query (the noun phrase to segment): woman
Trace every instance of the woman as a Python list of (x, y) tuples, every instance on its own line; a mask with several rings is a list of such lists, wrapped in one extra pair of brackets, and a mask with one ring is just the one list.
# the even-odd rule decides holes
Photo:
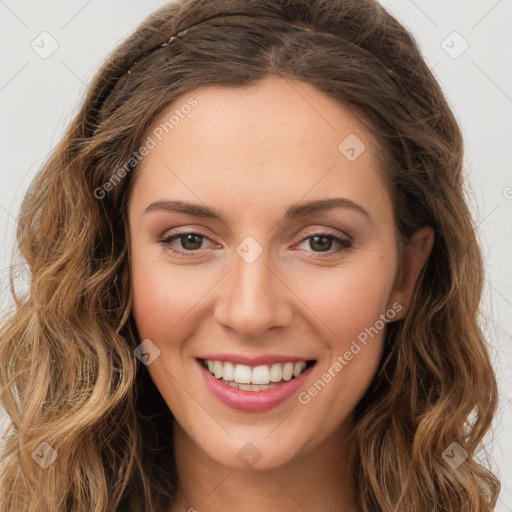
[(441, 91), (409, 33), (375, 1), (183, 0), (159, 9), (116, 49), (98, 72), (76, 118), (28, 191), (19, 219), (18, 245), (31, 270), (31, 284), (1, 328), (0, 354), (3, 403), (13, 423), (5, 442), (1, 489), (2, 511), (215, 511), (222, 510), (335, 511), (491, 511), (496, 503), (500, 481), (475, 458), (497, 407), (496, 382), (477, 315), (483, 279), (482, 262), (462, 188), (462, 135)]

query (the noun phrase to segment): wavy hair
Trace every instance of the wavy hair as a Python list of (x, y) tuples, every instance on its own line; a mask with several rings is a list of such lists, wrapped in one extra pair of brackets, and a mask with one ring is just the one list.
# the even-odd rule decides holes
[[(127, 205), (137, 166), (125, 167), (166, 107), (200, 86), (246, 87), (268, 76), (305, 82), (354, 110), (378, 140), (380, 165), (393, 201), (398, 246), (402, 259), (410, 236), (424, 226), (432, 226), (436, 237), (430, 256), (418, 279), (407, 317), (387, 325), (384, 354), (373, 382), (356, 409), (356, 425), (351, 434), (353, 482), (362, 512), (421, 511), (480, 512), (493, 510), (500, 487), (499, 479), (477, 458), (497, 407), (497, 386), (485, 338), (478, 322), (483, 279), (483, 261), (464, 193), (463, 144), (460, 127), (411, 34), (375, 0), (179, 0), (155, 11), (111, 53), (94, 77), (72, 122), (28, 189), (18, 218), (17, 245), (29, 273), (29, 287), (17, 293), (11, 270), (12, 308), (5, 313), (0, 332), (0, 371), (1, 399), (9, 418), (1, 457), (0, 506), (2, 512), (57, 512), (166, 511), (176, 498), (177, 476), (172, 447), (172, 414), (134, 351), (140, 341), (132, 315), (130, 282), (121, 285), (122, 270), (129, 266)], [(468, 453), (467, 459), (455, 470), (444, 460), (442, 452), (455, 442)], [(45, 468), (35, 462), (39, 453), (51, 454), (54, 449), (58, 459)], [(160, 48), (170, 35), (203, 21), (200, 25)]]

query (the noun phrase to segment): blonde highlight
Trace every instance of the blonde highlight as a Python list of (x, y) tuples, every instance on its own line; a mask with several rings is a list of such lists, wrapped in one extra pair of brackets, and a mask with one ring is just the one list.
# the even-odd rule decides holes
[[(172, 451), (171, 412), (133, 351), (140, 342), (131, 311), (130, 280), (122, 281), (130, 262), (126, 208), (136, 177), (136, 166), (99, 199), (94, 193), (131, 157), (166, 107), (196, 88), (205, 86), (246, 87), (268, 76), (307, 82), (360, 114), (378, 142), (383, 175), (392, 195), (400, 255), (417, 229), (431, 225), (435, 232), (435, 244), (416, 286), (406, 319), (386, 325), (386, 350), (374, 382), (356, 409), (357, 423), (348, 441), (359, 505), (364, 512), (391, 512), (416, 510), (482, 512), (493, 510), (500, 488), (499, 480), (475, 458), (497, 408), (497, 385), (478, 317), (483, 283), (483, 262), (463, 190), (463, 142), (461, 132), (440, 88), (411, 35), (374, 0), (250, 0), (242, 3), (235, 0), (183, 1), (166, 5), (148, 17), (109, 57), (96, 74), (75, 118), (26, 193), (19, 217), (16, 243), (30, 272), (30, 289), (17, 295), (11, 272), (14, 305), (0, 328), (0, 397), (10, 420), (1, 457), (0, 509), (5, 512), (168, 511), (176, 497), (177, 477)], [(455, 473), (446, 464), (441, 452), (455, 440), (469, 455)], [(56, 462), (43, 470), (31, 456), (45, 441), (59, 454)], [(188, 31), (158, 51), (151, 51), (181, 31)], [(185, 28), (215, 16), (220, 17), (191, 31)], [(221, 20), (228, 13), (245, 15), (246, 19)], [(258, 18), (274, 18), (276, 23), (258, 22)], [(298, 23), (307, 30), (288, 29)]]

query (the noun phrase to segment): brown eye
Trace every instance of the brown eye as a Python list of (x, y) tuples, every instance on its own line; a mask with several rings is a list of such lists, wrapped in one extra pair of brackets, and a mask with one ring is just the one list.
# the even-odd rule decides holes
[[(203, 241), (208, 238), (205, 234), (197, 232), (186, 232), (174, 234), (163, 238), (158, 241), (168, 250), (177, 254), (192, 255), (196, 252), (200, 251)], [(175, 241), (179, 241), (179, 245), (177, 247)]]
[(190, 234), (180, 235), (177, 237), (181, 242), (182, 247), (186, 250), (190, 250), (192, 251), (197, 250), (201, 248), (203, 238), (202, 235), (194, 234)]
[[(312, 250), (315, 253), (328, 253), (332, 254), (337, 253), (352, 246), (352, 242), (350, 239), (337, 236), (330, 233), (316, 233), (301, 240), (301, 245), (308, 241), (308, 248)], [(331, 251), (333, 244), (338, 244), (340, 248)]]
[(310, 237), (310, 247), (313, 249), (317, 248), (318, 249), (322, 252), (325, 250), (329, 250), (331, 247), (333, 242), (332, 237), (328, 237), (321, 235), (323, 236), (318, 236)]

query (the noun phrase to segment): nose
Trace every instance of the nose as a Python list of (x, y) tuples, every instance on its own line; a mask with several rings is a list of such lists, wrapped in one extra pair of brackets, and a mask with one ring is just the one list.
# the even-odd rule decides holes
[(240, 337), (258, 339), (262, 337), (267, 330), (273, 327), (284, 327), (290, 324), (293, 315), (291, 298), (293, 294), (285, 283), (285, 279), (275, 270), (269, 266), (268, 251), (264, 251), (255, 261), (249, 263), (235, 253), (234, 260), (234, 267), (221, 285), (222, 289), (216, 303), (214, 319), (221, 325), (233, 329)]

